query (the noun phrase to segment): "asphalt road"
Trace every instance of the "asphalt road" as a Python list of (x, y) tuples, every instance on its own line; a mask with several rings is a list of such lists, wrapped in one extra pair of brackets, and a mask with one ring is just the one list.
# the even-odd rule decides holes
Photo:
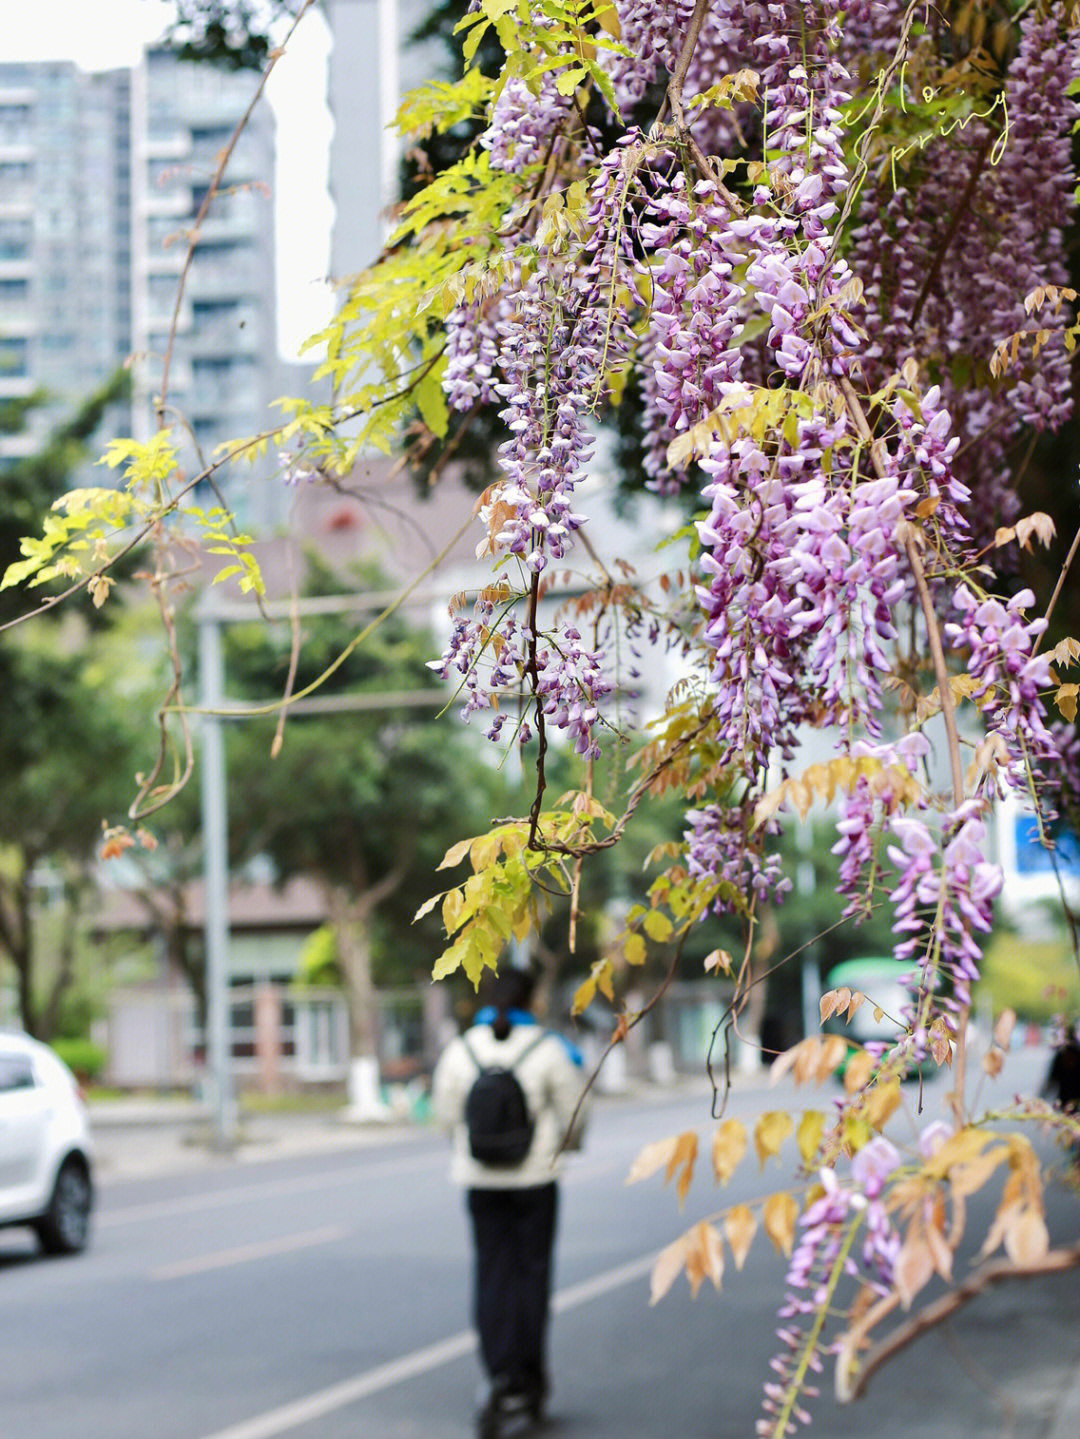
[[(468, 1321), (469, 1262), (462, 1199), (446, 1180), (446, 1146), (440, 1136), (425, 1133), (385, 1145), (109, 1185), (102, 1190), (92, 1249), (74, 1260), (42, 1260), (21, 1232), (0, 1233), (0, 1433), (16, 1439), (262, 1439), (279, 1434), (317, 1439), (467, 1439), (478, 1372)], [(693, 1302), (683, 1279), (661, 1304), (649, 1308), (647, 1275), (656, 1249), (723, 1203), (781, 1188), (791, 1172), (774, 1159), (763, 1175), (751, 1156), (721, 1197), (703, 1170), (682, 1212), (660, 1177), (628, 1188), (624, 1176), (642, 1143), (685, 1127), (711, 1128), (705, 1091), (657, 1100), (607, 1103), (596, 1112), (585, 1153), (571, 1161), (563, 1187), (551, 1360), (556, 1388), (545, 1432), (555, 1439), (751, 1439), (767, 1372), (784, 1263), (760, 1233), (741, 1275), (730, 1264), (719, 1296), (708, 1285)], [(814, 1431), (831, 1439), (937, 1439), (959, 1435), (1056, 1438), (1060, 1401), (1080, 1362), (1080, 1280), (1072, 1275), (993, 1290), (948, 1325), (921, 1339), (875, 1378), (867, 1398), (840, 1410), (827, 1395), (815, 1406)], [(744, 1118), (793, 1102), (790, 1089), (738, 1091), (728, 1110)], [(1065, 1190), (1053, 1200), (1075, 1233), (1078, 1199)], [(801, 1107), (825, 1106), (831, 1093), (804, 1089), (794, 1101)], [(1018, 1085), (1042, 1059), (1020, 1055), (1010, 1083)]]

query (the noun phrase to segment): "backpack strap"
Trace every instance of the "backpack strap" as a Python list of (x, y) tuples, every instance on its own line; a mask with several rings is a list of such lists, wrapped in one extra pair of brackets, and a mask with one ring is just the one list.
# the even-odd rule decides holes
[[(526, 1046), (512, 1063), (507, 1066), (503, 1066), (511, 1071), (548, 1036), (549, 1031), (540, 1026), (539, 1032)], [(467, 1034), (462, 1034), (461, 1039), (468, 1054), (480, 1074), (490, 1067), (482, 1064), (469, 1042)]]

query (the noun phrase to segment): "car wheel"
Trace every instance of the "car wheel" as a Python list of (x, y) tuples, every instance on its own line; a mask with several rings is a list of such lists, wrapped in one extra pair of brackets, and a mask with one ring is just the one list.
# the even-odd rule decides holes
[(70, 1157), (64, 1163), (58, 1173), (48, 1211), (35, 1227), (42, 1247), (48, 1254), (63, 1254), (81, 1252), (88, 1242), (92, 1201), (91, 1179), (83, 1161)]

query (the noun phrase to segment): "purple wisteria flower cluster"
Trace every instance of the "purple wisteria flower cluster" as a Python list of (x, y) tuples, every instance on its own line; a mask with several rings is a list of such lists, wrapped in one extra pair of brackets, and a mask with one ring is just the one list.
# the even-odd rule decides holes
[[(823, 1368), (821, 1318), (832, 1303), (838, 1284), (845, 1278), (862, 1278), (883, 1293), (889, 1288), (902, 1241), (886, 1211), (883, 1198), (889, 1180), (902, 1161), (893, 1143), (879, 1134), (866, 1143), (853, 1158), (849, 1177), (841, 1179), (831, 1167), (819, 1171), (820, 1196), (810, 1203), (799, 1218), (799, 1239), (793, 1250), (785, 1282), (785, 1297), (779, 1312), (781, 1323), (777, 1333), (783, 1347), (770, 1364), (777, 1377), (765, 1384), (764, 1417), (757, 1422), (757, 1434), (767, 1439), (782, 1425), (783, 1433), (792, 1433), (811, 1419), (801, 1400), (817, 1396), (818, 1388), (804, 1378), (807, 1371), (818, 1375)], [(861, 1247), (854, 1242), (859, 1230), (863, 1237)]]
[[(1033, 327), (1024, 307), (1025, 296), (1040, 286), (1067, 284), (1062, 235), (1075, 206), (1070, 137), (1079, 112), (1069, 89), (1080, 76), (1080, 34), (1066, 22), (1064, 3), (1027, 6), (999, 105), (979, 107), (958, 131), (945, 127), (937, 140), (909, 151), (864, 189), (851, 264), (864, 283), (869, 339), (860, 361), (869, 386), (879, 386), (911, 356), (934, 367), (960, 443), (954, 466), (958, 480), (979, 491), (979, 508), (970, 516), (976, 540), (986, 544), (996, 526), (1013, 522), (1019, 505), (1010, 480), (1009, 450), (1023, 426), (1058, 429), (1073, 413), (1067, 355), (1059, 334), (1072, 320), (1068, 307), (1047, 308), (1036, 322), (1052, 336), (1037, 364), (1022, 363), (1010, 370), (1004, 385), (973, 380), (972, 365), (987, 363), (996, 343)], [(871, 49), (884, 58), (898, 31), (903, 4), (890, 1), (847, 15), (840, 49), (845, 55)]]
[(1006, 602), (992, 596), (980, 599), (966, 583), (957, 588), (952, 600), (960, 621), (945, 626), (945, 636), (958, 650), (969, 652), (967, 668), (978, 684), (973, 698), (980, 703), (988, 734), (1000, 737), (1006, 760), (999, 768), (1008, 785), (1022, 793), (1032, 794), (1042, 765), (1059, 757), (1053, 736), (1044, 723), (1046, 712), (1041, 694), (1052, 684), (1048, 659), (1034, 650), (1047, 625), (1043, 617), (1027, 620), (1025, 612), (1035, 604), (1034, 592), (1024, 588)]
[[(1001, 866), (986, 859), (987, 832), (979, 801), (969, 799), (960, 809), (943, 816), (941, 836), (935, 835), (923, 820), (910, 816), (893, 818), (891, 828), (898, 842), (887, 849), (900, 876), (890, 895), (895, 917), (893, 930), (902, 937), (895, 950), (898, 959), (911, 958), (920, 969), (920, 992), (928, 997), (943, 989), (937, 1007), (950, 1029), (955, 1033), (956, 1017), (970, 1007), (972, 986), (978, 978), (982, 950), (976, 935), (990, 932), (994, 904), (1004, 882)], [(925, 1053), (926, 1035), (917, 1030), (913, 1036), (916, 1052)], [(916, 1009), (921, 1029), (928, 1028), (926, 1003)]]
[[(907, 814), (927, 743), (919, 732), (892, 741), (889, 691), (900, 625), (925, 650), (934, 629), (973, 678), (995, 748), (974, 785), (980, 805), (1000, 779), (1033, 792), (1047, 781), (1056, 747), (1042, 707), (1049, 669), (1035, 653), (1040, 625), (1021, 614), (1026, 602), (977, 594), (967, 575), (989, 523), (1012, 501), (995, 492), (1020, 425), (1058, 426), (1070, 411), (1067, 375), (1057, 360), (994, 389), (969, 378), (990, 337), (1018, 319), (1026, 286), (1062, 282), (1061, 238), (1072, 207), (1067, 147), (1080, 49), (1057, 2), (1027, 8), (1017, 28), (1002, 103), (922, 140), (852, 181), (852, 141), (870, 109), (851, 106), (868, 55), (882, 67), (894, 59), (909, 6), (899, 0), (677, 0), (615, 0), (622, 45), (596, 52), (627, 113), (678, 69), (701, 103), (688, 109), (693, 150), (664, 106), (652, 130), (627, 127), (605, 155), (586, 111), (547, 61), (504, 82), (480, 142), (495, 166), (528, 182), (541, 158), (561, 175), (554, 226), (534, 195), (503, 233), (505, 278), (495, 291), (449, 315), (444, 389), (455, 410), (497, 404), (509, 433), (480, 513), (497, 578), (471, 617), (459, 617), (439, 670), (460, 676), (467, 714), (491, 709), (490, 736), (506, 733), (509, 693), (525, 697), (514, 728), (524, 742), (542, 716), (591, 757), (613, 679), (602, 641), (523, 618), (521, 605), (553, 563), (568, 561), (586, 518), (575, 495), (593, 460), (593, 416), (630, 366), (640, 374), (648, 486), (663, 496), (703, 477), (697, 593), (722, 782), (688, 812), (685, 838), (690, 872), (720, 878), (746, 897), (781, 897), (787, 885), (753, 817), (769, 776), (787, 777), (803, 727), (834, 726), (847, 759), (877, 762), (842, 791), (837, 846), (847, 914), (862, 913), (890, 837), (901, 954), (935, 955), (925, 983), (969, 992), (993, 893), (979, 812), (957, 801), (941, 820), (927, 795)], [(928, 30), (907, 33), (931, 118), (936, 96)], [(728, 101), (719, 79), (752, 71), (758, 102)], [(737, 151), (749, 182), (731, 189), (710, 145)], [(928, 937), (924, 912), (933, 886), (943, 906)], [(1032, 180), (1036, 136), (1050, 137)]]
[[(589, 193), (585, 225), (589, 238), (577, 256), (541, 245), (531, 273), (523, 277), (513, 308), (494, 322), (495, 337), (470, 314), (459, 324), (452, 366), (445, 381), (453, 403), (467, 402), (471, 358), (487, 347), (482, 379), (505, 406), (500, 413), (511, 435), (498, 449), (502, 477), (490, 490), (480, 515), (488, 530), (487, 550), (502, 562), (515, 559), (524, 575), (539, 577), (552, 560), (562, 560), (585, 517), (574, 508), (574, 491), (592, 455), (593, 437), (589, 421), (614, 373), (624, 364), (630, 347), (630, 319), (624, 303), (605, 305), (606, 297), (633, 284), (638, 265), (630, 233), (622, 225), (627, 189), (633, 184), (640, 137), (631, 134), (601, 163)], [(471, 618), (458, 617), (442, 660), (431, 665), (445, 678), (456, 668), (466, 689), (465, 718), (478, 709), (496, 708), (498, 696), (516, 687), (519, 696), (528, 691), (539, 713), (572, 738), (577, 753), (597, 757), (600, 751), (594, 732), (600, 718), (600, 702), (614, 688), (601, 653), (588, 649), (572, 627), (546, 637), (515, 617), (512, 607), (496, 608), (483, 598)], [(507, 718), (500, 712), (486, 732), (494, 740), (501, 738)], [(533, 727), (525, 716), (515, 731), (521, 744), (532, 738)], [(495, 584), (500, 592), (512, 590), (506, 570)]]

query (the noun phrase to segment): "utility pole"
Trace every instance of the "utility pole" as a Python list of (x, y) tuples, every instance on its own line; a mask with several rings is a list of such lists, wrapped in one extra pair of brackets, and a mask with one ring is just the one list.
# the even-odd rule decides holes
[(204, 851), (204, 937), (207, 1015), (205, 1049), (213, 1109), (212, 1138), (215, 1149), (232, 1150), (238, 1139), (238, 1118), (231, 1064), (231, 1035), (229, 989), (229, 905), (227, 793), (222, 716), (213, 712), (221, 709), (223, 695), (223, 669), (220, 620), (206, 598), (198, 613), (200, 693), (203, 731), (203, 749), (201, 769)]

